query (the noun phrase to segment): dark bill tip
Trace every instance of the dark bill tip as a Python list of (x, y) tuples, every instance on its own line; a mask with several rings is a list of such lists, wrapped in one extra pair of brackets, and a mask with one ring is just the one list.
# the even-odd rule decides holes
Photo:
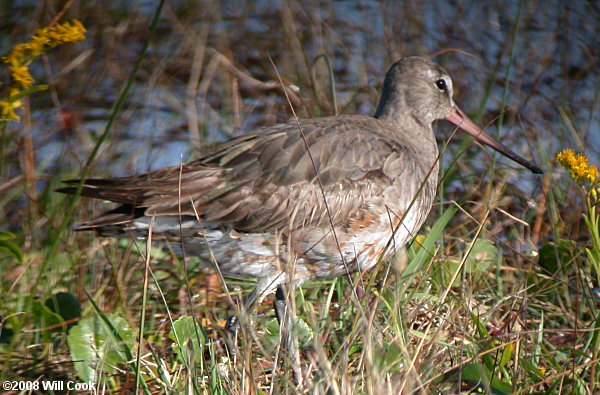
[(459, 108), (455, 107), (449, 116), (445, 118), (445, 119), (459, 128), (473, 136), (480, 142), (489, 146), (498, 152), (527, 168), (536, 174), (543, 174), (543, 171), (535, 165), (517, 154), (485, 132), (465, 115)]

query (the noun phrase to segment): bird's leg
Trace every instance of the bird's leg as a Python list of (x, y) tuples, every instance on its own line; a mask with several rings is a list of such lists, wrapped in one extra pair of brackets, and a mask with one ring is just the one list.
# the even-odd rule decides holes
[(248, 296), (244, 298), (243, 302), (239, 309), (238, 313), (229, 317), (225, 326), (225, 338), (230, 355), (239, 355), (237, 345), (237, 335), (240, 325), (240, 316), (243, 322), (248, 312), (252, 310), (253, 306), (266, 295), (274, 290), (278, 286), (280, 275), (272, 277), (263, 277), (259, 279), (255, 288)]
[(280, 326), (280, 330), (282, 333), (288, 329), (289, 313), (286, 299), (285, 292), (282, 286), (278, 286), (275, 293), (276, 297), (274, 303), (274, 308), (277, 320)]
[(251, 294), (244, 298), (237, 314), (231, 315), (227, 320), (225, 327), (225, 339), (227, 346), (230, 355), (239, 355), (239, 352), (237, 344), (237, 336), (240, 326), (240, 316), (243, 315), (242, 320), (244, 320), (248, 312), (250, 312), (256, 302), (261, 296), (259, 292), (257, 292), (258, 287), (253, 290)]
[(233, 315), (229, 317), (226, 323), (225, 328), (230, 333), (236, 334), (240, 326), (239, 321), (239, 316), (243, 314), (247, 314), (251, 310), (258, 299), (260, 295), (257, 295), (256, 288), (251, 294), (244, 298), (239, 310), (238, 314)]
[(297, 346), (296, 338), (294, 330), (295, 322), (295, 316), (292, 314), (289, 301), (285, 291), (283, 285), (279, 285), (276, 290), (276, 297), (274, 303), (274, 308), (280, 328), (280, 335), (286, 349), (288, 350), (291, 366), (294, 372), (296, 383), (299, 388), (303, 388), (303, 378), (300, 366), (300, 360), (299, 349)]

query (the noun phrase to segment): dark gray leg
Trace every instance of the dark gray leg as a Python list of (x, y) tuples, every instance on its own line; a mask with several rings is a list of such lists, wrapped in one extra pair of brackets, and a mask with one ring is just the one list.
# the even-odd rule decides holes
[(228, 351), (231, 356), (235, 355), (239, 355), (239, 352), (237, 344), (237, 336), (240, 326), (240, 321), (239, 316), (243, 315), (244, 319), (252, 309), (254, 305), (259, 298), (260, 295), (255, 288), (252, 293), (245, 298), (244, 299), (238, 314), (229, 317), (225, 325), (225, 339)]
[(267, 294), (273, 291), (278, 285), (280, 276), (273, 277), (266, 277), (260, 278), (254, 290), (244, 300), (237, 314), (229, 317), (225, 326), (225, 339), (230, 355), (239, 355), (237, 344), (237, 335), (240, 325), (240, 316), (246, 317), (247, 313), (251, 312), (253, 307), (257, 301), (261, 300)]
[(281, 328), (283, 328), (286, 323), (287, 304), (284, 291), (282, 286), (278, 286), (275, 295), (274, 308), (277, 319)]
[(288, 351), (290, 360), (290, 364), (294, 372), (294, 377), (299, 388), (303, 388), (303, 378), (300, 366), (300, 356), (298, 347), (296, 345), (296, 339), (294, 331), (295, 318), (291, 313), (285, 291), (283, 286), (281, 285), (276, 288), (276, 297), (274, 303), (274, 308), (280, 327), (280, 335), (283, 342), (284, 346)]

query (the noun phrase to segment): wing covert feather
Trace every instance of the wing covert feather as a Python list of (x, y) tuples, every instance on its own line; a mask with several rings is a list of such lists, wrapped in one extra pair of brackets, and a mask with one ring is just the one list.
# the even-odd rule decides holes
[(335, 225), (348, 224), (371, 199), (379, 199), (401, 173), (407, 170), (412, 153), (399, 141), (394, 141), (387, 132), (389, 127), (377, 119), (360, 116), (348, 116), (303, 120), (296, 123), (277, 125), (255, 131), (223, 145), (213, 153), (183, 166), (175, 166), (127, 178), (102, 180), (86, 180), (82, 195), (110, 200), (145, 211), (145, 215), (194, 215), (197, 211), (203, 220), (227, 224), (240, 231), (255, 232), (291, 230), (306, 226), (315, 226), (329, 221), (323, 196), (326, 200)]

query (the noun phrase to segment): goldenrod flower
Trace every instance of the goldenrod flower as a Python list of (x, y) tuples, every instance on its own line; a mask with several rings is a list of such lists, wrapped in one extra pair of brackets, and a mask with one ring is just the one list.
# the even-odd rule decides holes
[(580, 183), (583, 182), (588, 181), (592, 184), (598, 182), (599, 172), (595, 166), (590, 165), (586, 156), (582, 154), (577, 154), (571, 149), (567, 149), (560, 152), (556, 155), (556, 158), (560, 164), (568, 170), (571, 176), (575, 181)]
[(5, 120), (18, 120), (19, 118), (14, 111), (15, 107), (15, 103), (7, 101), (0, 101), (0, 121)]
[(11, 66), (9, 69), (11, 73), (13, 79), (19, 84), (22, 89), (27, 89), (33, 85), (34, 80), (26, 66)]
[(11, 52), (2, 58), (4, 62), (14, 67), (29, 65), (33, 59), (42, 53), (50, 49), (63, 44), (80, 41), (85, 39), (85, 28), (79, 21), (75, 20), (72, 23), (68, 22), (38, 29), (30, 40), (14, 46)]
[(19, 119), (14, 110), (21, 106), (21, 102), (15, 98), (24, 91), (32, 87), (35, 81), (29, 72), (28, 67), (35, 58), (50, 49), (63, 44), (80, 41), (86, 38), (84, 34), (86, 30), (80, 21), (75, 20), (72, 22), (67, 22), (48, 27), (41, 28), (35, 32), (31, 39), (23, 43), (15, 45), (9, 53), (1, 58), (3, 62), (9, 65), (9, 70), (13, 80), (7, 100), (0, 102), (0, 121), (5, 120), (17, 120)]

